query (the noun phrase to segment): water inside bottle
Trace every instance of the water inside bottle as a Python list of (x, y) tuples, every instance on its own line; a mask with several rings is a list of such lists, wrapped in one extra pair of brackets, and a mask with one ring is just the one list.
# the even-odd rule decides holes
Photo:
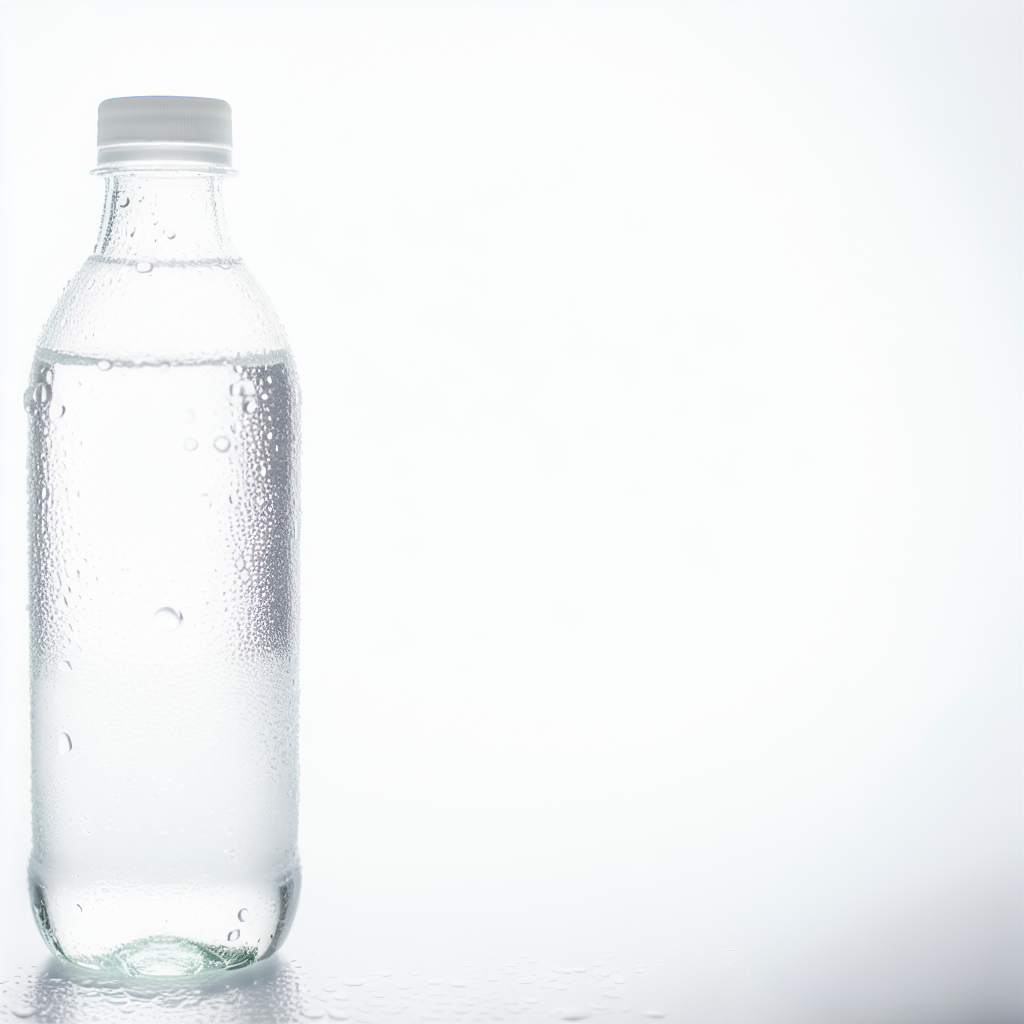
[(40, 351), (25, 399), (30, 421), (31, 590), (33, 699), (34, 845), (30, 869), (33, 903), (41, 930), (54, 951), (78, 964), (135, 974), (170, 975), (245, 965), (268, 955), (282, 942), (293, 912), (299, 879), (296, 846), (297, 724), (297, 450), (294, 372), (288, 357), (154, 365), (69, 357)]

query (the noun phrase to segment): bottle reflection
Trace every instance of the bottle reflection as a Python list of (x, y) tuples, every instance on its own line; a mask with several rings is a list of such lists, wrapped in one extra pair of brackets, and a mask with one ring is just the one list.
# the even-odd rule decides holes
[(180, 1024), (183, 1018), (197, 1024), (294, 1024), (301, 1008), (301, 986), (298, 976), (288, 962), (276, 956), (246, 968), (191, 978), (129, 978), (100, 975), (51, 958), (28, 985), (23, 1012), (36, 1024), (108, 1024), (115, 1020), (127, 1019), (138, 1024)]

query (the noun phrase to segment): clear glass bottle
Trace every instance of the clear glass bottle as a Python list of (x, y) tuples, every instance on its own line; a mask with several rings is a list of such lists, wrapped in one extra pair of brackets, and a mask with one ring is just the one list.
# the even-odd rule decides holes
[(41, 334), (28, 389), (33, 845), (29, 871), (32, 906), (42, 934), (53, 952), (79, 965), (137, 975), (178, 975), (238, 967), (268, 956), (281, 944), (291, 923), (300, 884), (297, 851), (297, 624), (299, 392), (285, 333), (267, 298), (230, 246), (223, 217), (220, 182), (230, 172), (230, 108), (222, 100), (136, 96), (100, 104), (98, 173), (106, 176), (106, 198), (97, 248), (67, 288)]

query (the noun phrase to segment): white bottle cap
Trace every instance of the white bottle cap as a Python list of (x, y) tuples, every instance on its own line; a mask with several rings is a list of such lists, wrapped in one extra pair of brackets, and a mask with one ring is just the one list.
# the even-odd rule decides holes
[(231, 168), (231, 109), (228, 103), (220, 99), (168, 96), (141, 96), (107, 99), (100, 104), (98, 112), (98, 170), (116, 167), (211, 166), (223, 169)]

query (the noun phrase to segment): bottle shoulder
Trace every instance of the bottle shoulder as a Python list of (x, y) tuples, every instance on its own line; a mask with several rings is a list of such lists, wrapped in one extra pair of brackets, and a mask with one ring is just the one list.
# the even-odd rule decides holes
[(241, 259), (219, 259), (144, 261), (95, 255), (88, 259), (66, 288), (39, 336), (38, 349), (80, 358), (140, 361), (200, 361), (288, 352), (287, 334), (266, 294)]

